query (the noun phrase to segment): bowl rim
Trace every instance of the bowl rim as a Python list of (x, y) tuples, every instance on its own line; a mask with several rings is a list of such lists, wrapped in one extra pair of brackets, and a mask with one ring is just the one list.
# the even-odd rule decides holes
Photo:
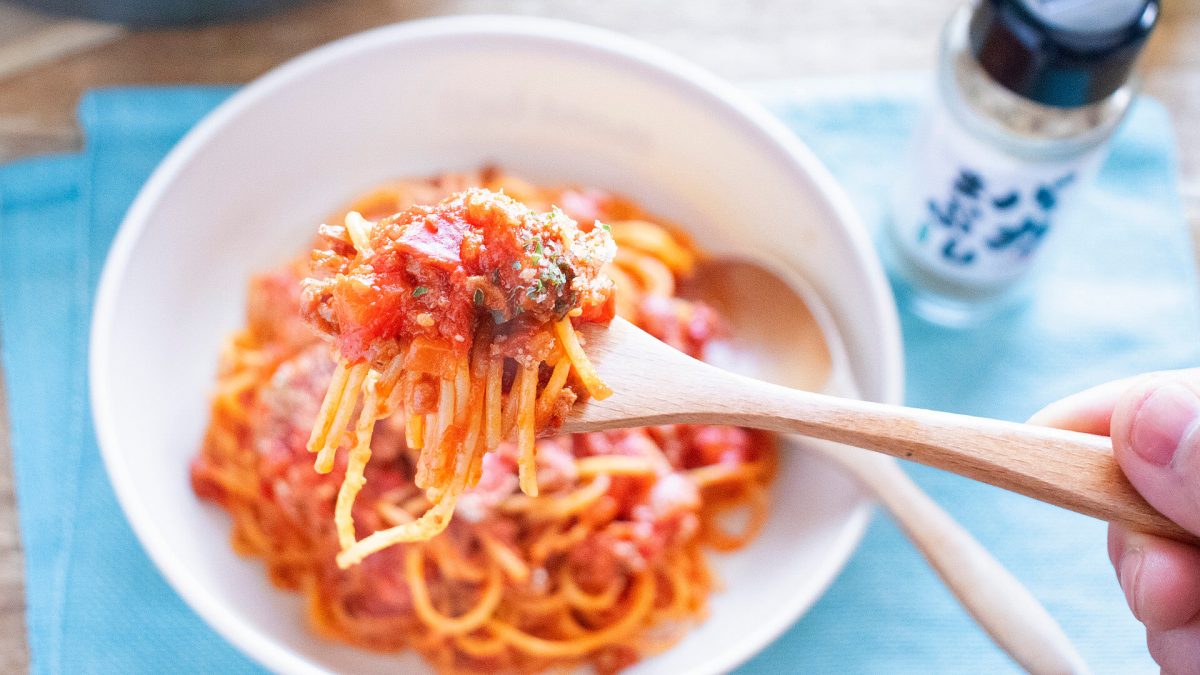
[[(204, 587), (172, 550), (155, 525), (135, 486), (119, 448), (114, 412), (101, 389), (112, 378), (105, 356), (113, 341), (115, 311), (129, 261), (163, 195), (189, 161), (210, 140), (261, 99), (331, 62), (388, 44), (473, 36), (499, 36), (555, 43), (618, 62), (698, 100), (741, 127), (764, 148), (813, 183), (844, 226), (836, 231), (846, 239), (872, 294), (880, 301), (874, 316), (881, 331), (881, 401), (900, 403), (903, 389), (903, 357), (898, 314), (885, 276), (869, 235), (844, 190), (811, 151), (784, 124), (743, 91), (685, 59), (637, 39), (608, 30), (559, 19), (481, 14), (420, 19), (387, 25), (344, 37), (302, 54), (274, 68), (242, 88), (208, 114), (171, 149), (140, 190), (121, 223), (107, 257), (96, 293), (89, 342), (89, 391), (98, 444), (116, 496), (143, 549), (176, 592), (213, 629), (249, 657), (273, 671), (322, 673), (326, 670), (267, 635)], [(864, 495), (847, 520), (830, 552), (815, 572), (814, 591), (770, 625), (760, 625), (756, 631), (727, 650), (723, 658), (709, 663), (708, 672), (725, 672), (748, 660), (787, 631), (827, 590), (862, 540), (872, 511), (871, 501)]]

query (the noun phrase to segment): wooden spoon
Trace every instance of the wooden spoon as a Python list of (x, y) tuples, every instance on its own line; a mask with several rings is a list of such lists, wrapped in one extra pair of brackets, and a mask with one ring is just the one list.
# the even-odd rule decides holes
[[(859, 447), (936, 467), (1093, 517), (1197, 546), (1200, 540), (1151, 508), (1129, 483), (1113, 459), (1109, 438), (996, 420), (863, 401), (792, 389), (737, 375), (692, 358), (668, 346), (619, 317), (606, 327), (592, 325), (582, 329), (589, 357), (615, 393), (609, 398), (577, 406), (568, 417), (561, 431), (571, 433), (672, 423), (725, 424), (798, 434)], [(785, 321), (782, 311), (770, 314), (772, 321)], [(782, 322), (777, 330), (789, 330)]]
[[(1035, 675), (1088, 673), (1086, 664), (1062, 629), (1030, 592), (957, 522), (915, 484), (891, 457), (832, 442), (808, 439), (803, 447), (813, 449), (842, 467), (873, 493), (969, 613), (1018, 664)], [(817, 293), (798, 278), (790, 284), (757, 263), (735, 259), (707, 259), (682, 294), (703, 301), (717, 309), (733, 330), (729, 342), (708, 351), (713, 364), (740, 374), (799, 388), (858, 398), (859, 394), (839, 330)]]

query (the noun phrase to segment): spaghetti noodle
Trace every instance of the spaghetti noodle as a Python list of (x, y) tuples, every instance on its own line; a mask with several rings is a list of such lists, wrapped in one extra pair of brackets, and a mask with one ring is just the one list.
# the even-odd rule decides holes
[[(376, 650), (415, 649), (442, 671), (529, 672), (586, 663), (610, 673), (669, 646), (703, 615), (713, 583), (702, 549), (732, 550), (748, 543), (765, 519), (775, 452), (766, 437), (740, 428), (705, 426), (671, 426), (544, 438), (520, 435), (553, 426), (577, 397), (595, 395), (585, 362), (572, 359), (570, 320), (605, 320), (613, 309), (676, 347), (701, 357), (718, 324), (712, 309), (674, 297), (675, 286), (690, 275), (694, 253), (679, 236), (649, 220), (634, 204), (597, 190), (536, 188), (496, 170), (390, 184), (350, 205), (362, 218), (341, 214), (318, 240), (324, 285), (301, 291), (305, 260), (261, 275), (252, 280), (246, 327), (232, 337), (222, 356), (210, 427), (192, 472), (194, 490), (232, 514), (234, 550), (262, 558), (274, 584), (306, 593), (311, 624), (323, 635)], [(510, 321), (467, 325), (444, 320), (422, 327), (421, 311), (408, 312), (412, 325), (444, 338), (438, 346), (395, 339), (395, 327), (343, 320), (356, 308), (340, 301), (327, 280), (355, 277), (361, 257), (376, 261), (389, 245), (371, 224), (474, 186), (505, 194), (531, 207), (524, 211), (489, 193), (471, 190), (448, 208), (469, 210), (471, 194), (523, 219), (571, 218), (585, 225), (571, 235), (575, 251), (605, 259), (608, 225), (620, 251), (606, 267), (569, 260), (581, 293), (571, 304), (528, 295), (529, 284), (488, 284), (480, 306), (470, 286), (468, 310), (502, 311)], [(426, 278), (397, 292), (397, 301), (439, 298), (453, 295)], [(324, 332), (337, 339), (338, 362), (300, 317), (302, 306), (309, 320), (325, 320)], [(325, 474), (313, 472), (310, 436)], [(543, 241), (542, 255), (572, 255)], [(595, 283), (612, 277), (619, 293)]]
[[(535, 437), (584, 394), (602, 399), (611, 393), (589, 362), (575, 332), (573, 321), (607, 322), (613, 316), (612, 283), (599, 272), (616, 253), (609, 226), (592, 224), (585, 232), (558, 208), (539, 214), (502, 193), (472, 187), (433, 206), (415, 206), (373, 223), (354, 210), (348, 213), (341, 228), (322, 226), (314, 277), (305, 279), (301, 311), (313, 326), (334, 340), (339, 361), (308, 441), (318, 472), (329, 473), (346, 427), (358, 408), (347, 466), (334, 511), (341, 549), (337, 562), (344, 567), (361, 562), (365, 556), (398, 543), (427, 540), (446, 529), (460, 495), (480, 480), (483, 454), (494, 449), (503, 437), (516, 437), (519, 486), (528, 496), (538, 495)], [(402, 409), (414, 430), (406, 434), (410, 446), (421, 450), (415, 483), (428, 493), (432, 507), (419, 517), (356, 540), (352, 506), (363, 485), (375, 420), (391, 416)], [(504, 372), (513, 373), (506, 388)]]

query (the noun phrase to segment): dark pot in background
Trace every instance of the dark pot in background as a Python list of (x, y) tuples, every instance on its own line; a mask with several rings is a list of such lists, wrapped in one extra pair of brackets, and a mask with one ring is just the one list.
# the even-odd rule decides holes
[(153, 26), (197, 24), (242, 18), (269, 13), (300, 3), (305, 0), (11, 0), (18, 4), (50, 13), (125, 23), (136, 26)]

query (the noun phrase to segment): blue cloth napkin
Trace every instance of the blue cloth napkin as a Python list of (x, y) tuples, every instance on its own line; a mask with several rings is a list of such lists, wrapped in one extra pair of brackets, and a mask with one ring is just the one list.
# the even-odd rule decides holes
[[(116, 503), (96, 448), (87, 401), (86, 342), (92, 298), (106, 249), (125, 209), (155, 164), (185, 130), (229, 93), (226, 89), (113, 89), (87, 94), (79, 109), (88, 144), (83, 154), (40, 158), (0, 167), (0, 350), (6, 378), (21, 530), (24, 544), (29, 634), (34, 672), (258, 672), (258, 668), (205, 625), (166, 584), (143, 553)], [(1143, 100), (1121, 132), (1097, 186), (1088, 193), (1067, 253), (1046, 260), (1035, 300), (1025, 309), (969, 331), (946, 331), (904, 317), (910, 404), (1020, 420), (1046, 402), (1092, 383), (1141, 371), (1200, 364), (1200, 316), (1191, 247), (1175, 190), (1176, 172), (1169, 121), (1161, 105)], [(862, 547), (826, 596), (788, 634), (741, 669), (746, 673), (805, 672), (998, 672), (1016, 668), (969, 619), (887, 518), (876, 518)], [(911, 467), (916, 478), (1023, 580), (1057, 617), (1097, 672), (1153, 672), (1139, 625), (1129, 616), (1106, 560), (1103, 525), (1014, 495), (921, 467)], [(896, 168), (917, 110), (912, 96), (868, 95), (819, 98), (776, 95), (767, 102), (828, 164), (849, 189), (869, 223), (881, 221), (881, 191)]]

